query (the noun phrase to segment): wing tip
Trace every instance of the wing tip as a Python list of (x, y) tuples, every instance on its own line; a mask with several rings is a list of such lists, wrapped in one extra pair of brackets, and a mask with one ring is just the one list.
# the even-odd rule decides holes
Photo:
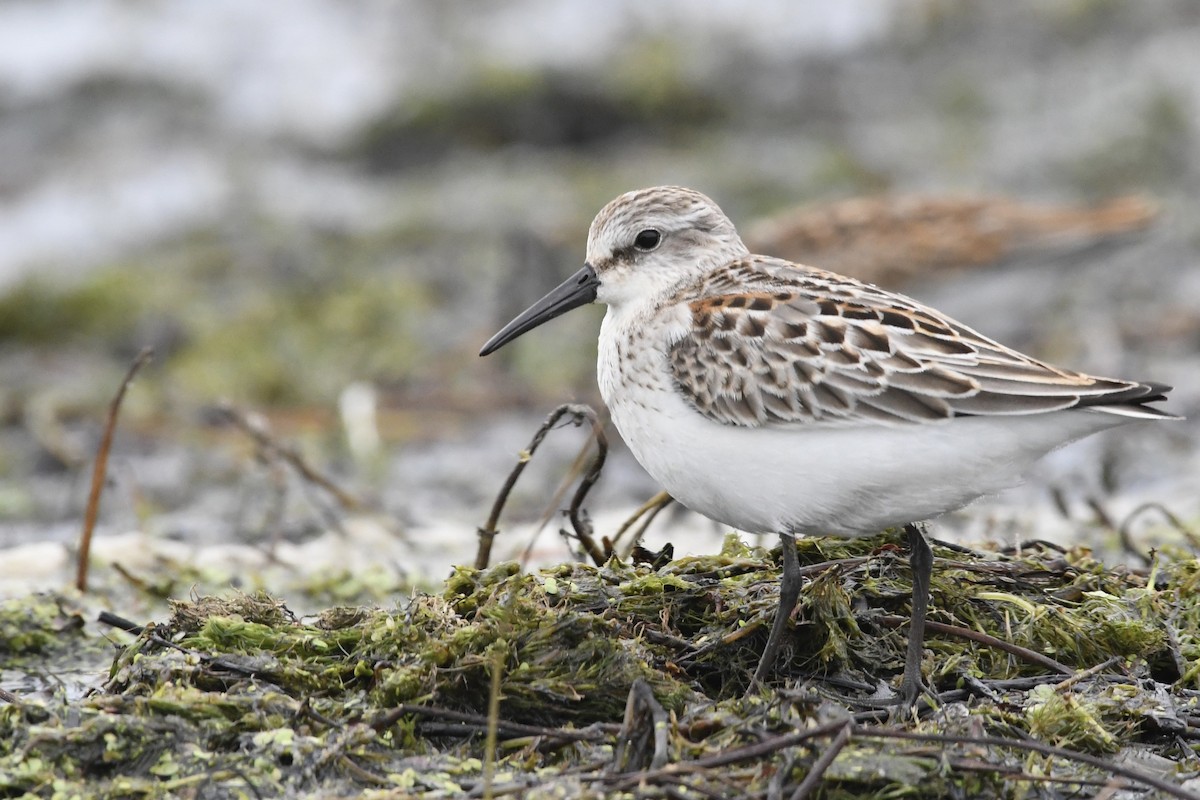
[(1098, 395), (1081, 397), (1075, 407), (1137, 419), (1174, 420), (1184, 420), (1183, 416), (1175, 415), (1147, 404), (1166, 401), (1173, 386), (1156, 382), (1137, 382), (1125, 389)]

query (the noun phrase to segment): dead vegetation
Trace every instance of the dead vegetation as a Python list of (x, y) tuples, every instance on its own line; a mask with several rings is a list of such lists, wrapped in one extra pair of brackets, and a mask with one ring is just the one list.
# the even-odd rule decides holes
[[(512, 563), (457, 570), (440, 593), (420, 594), (389, 608), (338, 608), (297, 620), (280, 600), (261, 594), (173, 602), (169, 620), (147, 627), (117, 653), (102, 691), (32, 703), (13, 696), (0, 709), (0, 795), (46, 795), (98, 786), (109, 796), (314, 796), (379, 792), (388, 796), (483, 796), (485, 765), (492, 764), (491, 796), (796, 796), (809, 775), (825, 796), (900, 796), (917, 783), (923, 796), (1076, 796), (1088, 786), (1173, 787), (1195, 771), (1200, 673), (1196, 559), (1159, 555), (1148, 574), (1106, 569), (1084, 552), (1037, 548), (1024, 554), (986, 555), (936, 547), (933, 620), (924, 667), (939, 700), (916, 721), (872, 711), (854, 713), (840, 698), (872, 695), (902, 668), (905, 632), (893, 624), (907, 602), (907, 569), (896, 554), (897, 536), (856, 541), (808, 540), (800, 552), (809, 574), (784, 668), (767, 689), (745, 693), (774, 608), (778, 554), (747, 547), (732, 535), (719, 555), (674, 560), (659, 569), (611, 559), (600, 567), (576, 563), (524, 574)], [(5, 605), (2, 648), (33, 669), (32, 656), (79, 642), (78, 619), (65, 626), (54, 600)], [(962, 631), (979, 633), (1053, 659), (1061, 670), (967, 638)], [(494, 762), (486, 756), (489, 723), (495, 730)]]

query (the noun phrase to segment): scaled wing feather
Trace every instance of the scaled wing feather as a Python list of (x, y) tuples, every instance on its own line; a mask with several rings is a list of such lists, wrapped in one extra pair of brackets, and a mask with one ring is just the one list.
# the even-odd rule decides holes
[(770, 258), (750, 256), (703, 281), (681, 289), (671, 301), (689, 306), (694, 326), (669, 347), (668, 361), (676, 386), (700, 413), (720, 423), (741, 426), (868, 423), (891, 425), (935, 422), (963, 415), (1025, 415), (1076, 407), (1145, 402), (1163, 387), (1095, 377), (1060, 369), (1020, 354), (912, 300), (848, 278)]

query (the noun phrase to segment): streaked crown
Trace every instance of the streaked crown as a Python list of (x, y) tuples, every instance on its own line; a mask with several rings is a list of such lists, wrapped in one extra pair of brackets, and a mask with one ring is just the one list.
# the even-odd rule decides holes
[(748, 254), (733, 224), (713, 201), (702, 193), (684, 187), (664, 186), (631, 191), (618, 197), (603, 208), (592, 223), (588, 237), (587, 260), (601, 280), (596, 299), (611, 305), (634, 299), (647, 299), (669, 290), (680, 282)]

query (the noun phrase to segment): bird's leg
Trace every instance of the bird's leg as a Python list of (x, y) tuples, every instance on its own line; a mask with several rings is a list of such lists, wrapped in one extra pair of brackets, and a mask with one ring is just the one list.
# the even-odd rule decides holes
[(762, 684), (776, 661), (789, 618), (795, 608), (802, 585), (802, 580), (796, 550), (795, 536), (790, 533), (781, 533), (783, 574), (780, 585), (779, 604), (768, 640), (755, 673), (751, 687)]
[(916, 525), (911, 523), (905, 526), (906, 539), (910, 554), (910, 564), (912, 572), (912, 589), (911, 618), (905, 667), (900, 690), (900, 702), (912, 707), (926, 688), (921, 672), (921, 668), (933, 559), (932, 551), (923, 534)]

